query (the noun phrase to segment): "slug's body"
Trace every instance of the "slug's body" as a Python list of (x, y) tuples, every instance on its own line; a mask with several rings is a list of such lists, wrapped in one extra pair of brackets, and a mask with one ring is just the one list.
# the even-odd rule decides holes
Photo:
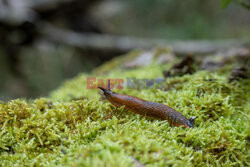
[(194, 126), (194, 118), (187, 119), (185, 116), (173, 109), (165, 105), (158, 103), (146, 101), (142, 99), (132, 96), (118, 94), (114, 92), (113, 92), (109, 89), (105, 89), (101, 87), (97, 87), (99, 88), (103, 91), (108, 101), (110, 101), (114, 106), (118, 107), (125, 106), (125, 109), (129, 110), (133, 112), (141, 115), (148, 116), (169, 121), (170, 124), (176, 126), (183, 126), (189, 128)]

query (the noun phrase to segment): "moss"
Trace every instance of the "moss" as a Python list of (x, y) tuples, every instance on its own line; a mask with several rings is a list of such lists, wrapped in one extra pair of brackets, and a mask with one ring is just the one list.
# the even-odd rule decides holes
[[(125, 71), (118, 68), (104, 73), (82, 74), (66, 82), (58, 89), (52, 92), (49, 97), (31, 100), (19, 99), (0, 103), (0, 156), (1, 166), (134, 166), (138, 163), (149, 166), (249, 166), (249, 116), (250, 108), (248, 100), (250, 96), (249, 80), (242, 80), (229, 83), (228, 79), (230, 67), (211, 72), (207, 71), (199, 71), (193, 74), (170, 78), (165, 81), (163, 89), (128, 89), (116, 90), (117, 92), (137, 96), (150, 101), (160, 102), (174, 108), (182, 113), (187, 117), (197, 116), (195, 128), (187, 129), (169, 126), (168, 122), (148, 118), (134, 114), (122, 108), (117, 109), (109, 103), (101, 100), (96, 89), (86, 89), (86, 77), (91, 76), (102, 78), (116, 78), (137, 77), (138, 79), (162, 77), (162, 70), (170, 68), (171, 64), (160, 65), (152, 63), (148, 66)], [(114, 61), (104, 65), (105, 69)], [(116, 65), (120, 61), (115, 60)], [(124, 56), (121, 60), (127, 59)]]

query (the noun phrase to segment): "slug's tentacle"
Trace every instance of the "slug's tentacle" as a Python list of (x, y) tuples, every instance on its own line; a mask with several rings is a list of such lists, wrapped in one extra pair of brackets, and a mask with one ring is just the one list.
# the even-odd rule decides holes
[(108, 80), (108, 82), (107, 89), (110, 90), (111, 90), (110, 87), (110, 80)]
[(192, 117), (188, 119), (183, 115), (172, 108), (162, 104), (153, 102), (146, 101), (142, 99), (132, 96), (118, 94), (110, 90), (110, 81), (109, 79), (108, 84), (107, 89), (106, 89), (102, 87), (97, 87), (102, 90), (108, 101), (112, 103), (114, 106), (118, 107), (125, 106), (125, 109), (127, 109), (131, 111), (141, 115), (148, 116), (160, 119), (167, 120), (171, 125), (188, 127), (189, 128), (194, 127), (195, 117)]

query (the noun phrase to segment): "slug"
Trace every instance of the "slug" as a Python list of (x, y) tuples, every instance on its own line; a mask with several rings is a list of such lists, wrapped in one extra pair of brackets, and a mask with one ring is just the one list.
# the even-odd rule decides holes
[(178, 127), (181, 126), (188, 128), (194, 127), (194, 125), (195, 117), (190, 117), (192, 118), (188, 119), (183, 115), (172, 108), (163, 104), (154, 102), (146, 101), (142, 99), (133, 96), (117, 94), (117, 93), (111, 91), (110, 86), (110, 80), (108, 80), (108, 84), (107, 89), (106, 89), (102, 87), (97, 87), (102, 90), (107, 100), (115, 106), (118, 107), (125, 106), (125, 109), (129, 110), (135, 113), (145, 116), (153, 117), (158, 119), (167, 120), (170, 124)]

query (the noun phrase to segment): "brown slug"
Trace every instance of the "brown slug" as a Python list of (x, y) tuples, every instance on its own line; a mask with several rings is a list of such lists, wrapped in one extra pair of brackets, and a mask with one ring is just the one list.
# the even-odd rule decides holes
[(190, 117), (192, 118), (188, 119), (183, 115), (172, 108), (165, 105), (159, 103), (146, 101), (142, 99), (133, 96), (125, 95), (118, 94), (110, 90), (110, 81), (109, 79), (107, 89), (106, 89), (102, 87), (97, 87), (102, 90), (104, 94), (108, 101), (112, 103), (114, 106), (118, 107), (125, 106), (125, 109), (129, 110), (135, 113), (146, 116), (153, 117), (158, 119), (167, 120), (170, 124), (171, 125), (178, 126), (182, 126), (188, 128), (194, 127), (194, 125), (195, 117)]

